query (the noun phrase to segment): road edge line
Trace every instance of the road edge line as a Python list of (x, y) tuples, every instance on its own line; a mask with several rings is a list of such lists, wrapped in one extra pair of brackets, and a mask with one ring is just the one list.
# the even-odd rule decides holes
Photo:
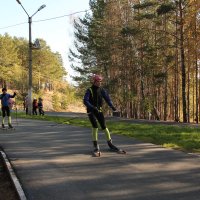
[(3, 161), (6, 167), (6, 169), (8, 172), (10, 177), (15, 189), (20, 200), (27, 200), (27, 199), (24, 192), (18, 179), (14, 172), (14, 171), (8, 159), (7, 158), (6, 153), (1, 150), (0, 152), (3, 159)]

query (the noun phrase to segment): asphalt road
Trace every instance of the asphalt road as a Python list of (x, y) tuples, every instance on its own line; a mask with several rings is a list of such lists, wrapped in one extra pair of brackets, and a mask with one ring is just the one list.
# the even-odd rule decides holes
[(15, 131), (4, 131), (0, 130), (0, 143), (10, 160), (21, 183), (28, 200), (88, 200), (92, 199), (97, 200), (198, 200), (200, 197), (200, 157), (174, 150), (166, 149), (160, 147), (149, 143), (143, 143), (131, 138), (122, 136), (112, 135), (113, 140), (116, 145), (128, 151), (127, 155), (123, 155), (109, 152), (102, 132), (99, 133), (99, 139), (103, 157), (97, 158), (91, 156), (92, 145), (91, 140), (91, 130), (87, 128), (76, 127), (68, 125), (60, 125), (50, 122), (20, 119)]

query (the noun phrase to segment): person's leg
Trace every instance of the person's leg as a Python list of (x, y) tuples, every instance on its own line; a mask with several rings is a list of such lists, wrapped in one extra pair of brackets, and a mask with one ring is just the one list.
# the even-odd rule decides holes
[(98, 128), (93, 128), (92, 126), (92, 137), (93, 141), (98, 141)]
[(102, 112), (99, 112), (96, 116), (97, 119), (101, 127), (105, 134), (106, 138), (107, 141), (111, 140), (111, 138), (109, 130), (106, 126), (105, 120), (104, 116)]
[(11, 125), (11, 121), (10, 108), (8, 107), (6, 107), (6, 111), (8, 118), (8, 124), (9, 128), (13, 128), (12, 123)]
[(93, 113), (89, 113), (91, 114), (88, 114), (89, 119), (92, 125), (92, 137), (94, 149), (95, 153), (97, 151), (99, 151), (98, 138), (98, 125), (95, 117)]
[(5, 107), (2, 107), (2, 128), (5, 128), (5, 118), (6, 114)]
[(110, 149), (115, 151), (119, 151), (119, 149), (114, 145), (113, 145), (111, 137), (109, 130), (106, 126), (105, 120), (104, 116), (102, 112), (99, 112), (97, 116), (96, 116), (99, 123), (106, 136), (107, 143)]
[(39, 115), (42, 115), (42, 108), (39, 108)]
[(13, 128), (13, 127), (11, 123), (11, 116), (9, 116), (8, 119), (8, 124), (9, 128)]
[(33, 109), (33, 116), (34, 114), (37, 115), (37, 111), (35, 107)]
[(91, 114), (88, 114), (88, 117), (92, 125), (92, 137), (93, 141), (97, 141), (98, 139), (98, 126), (97, 121), (93, 113), (89, 113)]

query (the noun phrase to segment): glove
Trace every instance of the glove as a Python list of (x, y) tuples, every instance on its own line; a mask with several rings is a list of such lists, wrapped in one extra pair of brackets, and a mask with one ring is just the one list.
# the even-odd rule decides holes
[(117, 109), (113, 106), (110, 108), (115, 112)]
[(17, 95), (16, 91), (15, 93), (14, 91), (14, 95)]

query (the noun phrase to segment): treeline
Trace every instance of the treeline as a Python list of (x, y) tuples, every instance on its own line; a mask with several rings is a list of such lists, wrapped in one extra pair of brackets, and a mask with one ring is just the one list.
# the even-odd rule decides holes
[[(3, 34), (5, 35), (0, 35), (0, 83), (1, 87), (7, 87), (12, 90), (18, 90), (18, 97), (22, 100), (27, 94), (28, 89), (29, 69), (28, 41), (23, 38), (12, 37), (7, 34)], [(39, 39), (41, 47), (42, 49), (32, 50), (32, 73), (33, 91), (34, 95), (42, 95), (46, 91), (56, 91), (56, 94), (60, 92), (71, 97), (74, 96), (74, 90), (63, 78), (68, 74), (63, 66), (63, 62), (61, 56), (58, 52), (54, 53), (43, 39)], [(64, 98), (67, 100), (68, 98)]]
[(70, 54), (71, 66), (80, 74), (75, 79), (79, 84), (80, 88), (85, 88), (89, 81), (89, 77), (94, 73), (101, 73), (105, 78), (104, 84), (112, 95), (113, 100), (123, 117), (129, 117), (143, 119), (171, 120), (187, 122), (194, 122), (198, 123), (200, 118), (200, 22), (200, 0), (102, 0), (90, 0), (90, 6), (91, 12), (87, 13), (84, 17), (74, 22), (75, 36), (75, 48), (70, 50)]

